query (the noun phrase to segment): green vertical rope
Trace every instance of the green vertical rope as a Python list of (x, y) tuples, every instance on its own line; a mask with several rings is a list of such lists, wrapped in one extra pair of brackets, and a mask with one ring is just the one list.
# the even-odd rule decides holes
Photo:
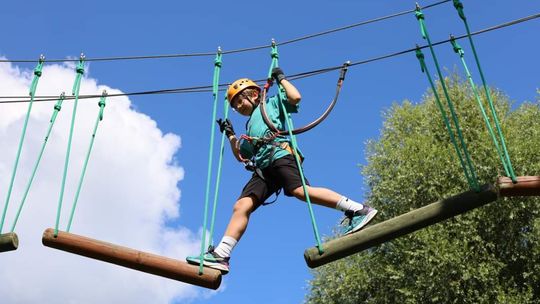
[[(457, 134), (462, 147), (466, 162), (466, 167), (462, 161), (462, 166), (465, 172), (466, 177), (471, 188), (475, 190), (475, 191), (479, 191), (479, 186), (476, 174), (474, 170), (470, 156), (468, 152), (467, 147), (462, 134), (454, 107), (447, 90), (443, 75), (442, 75), (437, 58), (434, 51), (433, 47), (426, 28), (424, 19), (424, 15), (421, 11), (419, 6), (417, 5), (415, 12), (415, 15), (420, 24), (421, 32), (423, 38), (427, 40), (436, 68), (438, 74), (441, 81), (441, 85), (446, 98), (448, 107), (450, 111), (453, 122), (456, 129)], [(462, 157), (458, 147), (457, 151), (460, 158)], [(429, 75), (428, 73), (425, 74)]]
[(77, 73), (73, 87), (72, 93), (75, 97), (72, 115), (70, 130), (68, 141), (66, 156), (64, 166), (61, 188), (58, 204), (57, 214), (55, 226), (54, 236), (58, 236), (60, 218), (64, 193), (68, 167), (69, 163), (69, 159), (73, 134), (76, 115), (78, 103), (81, 80), (84, 73), (84, 56), (82, 53), (80, 59), (76, 67), (76, 73)]
[[(219, 156), (215, 187), (212, 214), (210, 230), (208, 240), (209, 238), (209, 244), (213, 244), (213, 238), (214, 232), (215, 220), (217, 209), (217, 205), (219, 190), (221, 173), (222, 169), (223, 158), (225, 147), (225, 140), (226, 136), (224, 131), (221, 135), (221, 140), (219, 152)], [(219, 69), (214, 73), (213, 92), (214, 98), (217, 98), (219, 90)], [(229, 107), (229, 103), (226, 97), (226, 93), (225, 92), (224, 105), (224, 119), (228, 119)], [(219, 68), (221, 68), (221, 57), (219, 63)]]
[(13, 223), (11, 228), (11, 232), (14, 232), (17, 223), (24, 205), (30, 189), (38, 168), (44, 152), (47, 143), (57, 116), (61, 108), (63, 102), (66, 94), (62, 93), (59, 98), (59, 99), (55, 105), (53, 113), (51, 117), (49, 126), (42, 146), (35, 164), (30, 178), (25, 190), (20, 204), (18, 209)]
[[(286, 101), (285, 91), (282, 86), (278, 83), (279, 92), (278, 97), (282, 110), (286, 115), (286, 120), (289, 136), (291, 139), (291, 144), (296, 162), (300, 175), (305, 198), (307, 203), (312, 225), (318, 248), (319, 254), (324, 254), (323, 248), (315, 218), (310, 197), (308, 193), (302, 166), (298, 150), (298, 146), (297, 142), (296, 137), (292, 132), (294, 128), (291, 116), (291, 114), (287, 112), (284, 102)], [(271, 79), (271, 72), (274, 67), (278, 67), (278, 60), (279, 56), (277, 51), (277, 47), (276, 43), (272, 39), (272, 50), (271, 52), (272, 62), (267, 79)]]
[(486, 112), (482, 102), (478, 91), (468, 67), (464, 58), (464, 52), (460, 45), (458, 44), (453, 36), (451, 36), (450, 39), (453, 49), (459, 56), (465, 71), (468, 80), (471, 86), (477, 102), (480, 108), (482, 114), (490, 135), (493, 141), (499, 156), (500, 156), (502, 162), (507, 176), (510, 176), (509, 168), (505, 160), (503, 152), (501, 150), (500, 146), (493, 129), (489, 118)]
[[(206, 231), (209, 202), (210, 190), (211, 179), (212, 171), (212, 162), (213, 158), (212, 155), (214, 143), (215, 131), (215, 124), (217, 113), (217, 92), (214, 96), (213, 110), (212, 114), (211, 127), (211, 134), (210, 139), (207, 178), (205, 196), (204, 212), (203, 221), (203, 226), (200, 257), (199, 274), (203, 274), (203, 258), (206, 246)], [(215, 67), (214, 70), (214, 85), (217, 78), (216, 73), (220, 73), (219, 72), (221, 65), (221, 58), (222, 54), (219, 48), (214, 62)]]
[(71, 227), (75, 211), (80, 193), (87, 168), (87, 167), (93, 146), (98, 128), (99, 122), (103, 120), (103, 115), (104, 109), (106, 105), (106, 98), (107, 94), (106, 90), (104, 90), (101, 97), (99, 103), (98, 101), (99, 110), (94, 127), (89, 146), (86, 156), (81, 175), (79, 181), (76, 193), (72, 207), (67, 227), (66, 232), (69, 232)]
[(457, 10), (460, 17), (463, 21), (466, 28), (467, 34), (473, 53), (477, 66), (483, 85), (493, 118), (501, 143), (503, 149), (504, 157), (507, 162), (503, 161), (503, 164), (507, 170), (507, 175), (508, 173), (514, 183), (517, 183), (517, 179), (514, 171), (506, 145), (505, 140), (499, 121), (493, 102), (490, 91), (487, 85), (481, 66), (471, 34), (470, 29), (463, 10), (463, 4), (458, 0), (453, 0), (454, 6)]
[(37, 87), (38, 81), (42, 74), (43, 63), (45, 59), (43, 55), (41, 55), (38, 63), (34, 71), (34, 76), (30, 87), (29, 94), (31, 98), (28, 106), (26, 115), (22, 131), (14, 164), (9, 186), (7, 193), (4, 207), (0, 224), (0, 234), (2, 231), (6, 215), (9, 205), (9, 203), (13, 188), (13, 186), (21, 154), (27, 127), (35, 95), (35, 91)]

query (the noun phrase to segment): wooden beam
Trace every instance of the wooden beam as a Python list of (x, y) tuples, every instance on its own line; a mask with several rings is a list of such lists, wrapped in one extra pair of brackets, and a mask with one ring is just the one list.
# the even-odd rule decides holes
[(78, 235), (60, 231), (56, 237), (54, 235), (54, 229), (49, 228), (44, 231), (42, 241), (43, 245), (76, 254), (129, 268), (195, 285), (212, 289), (218, 289), (221, 283), (222, 278), (220, 270), (205, 268), (202, 275), (197, 274), (200, 267), (173, 259), (131, 249)]
[(0, 252), (12, 251), (17, 249), (19, 241), (18, 242), (18, 237), (16, 233), (10, 232), (11, 233), (0, 234)]
[(358, 232), (335, 239), (329, 241), (323, 244), (323, 249), (324, 253), (320, 255), (317, 247), (308, 248), (304, 253), (304, 257), (308, 266), (314, 268), (345, 257), (399, 237), (456, 216), (494, 201), (497, 199), (497, 190), (491, 185), (486, 185), (481, 187), (481, 192), (470, 191), (439, 201), (388, 220), (366, 228)]
[(497, 181), (497, 186), (499, 190), (500, 195), (505, 197), (522, 196), (540, 196), (540, 176), (518, 176), (517, 179), (517, 183), (513, 184), (511, 179), (508, 177), (499, 177)]

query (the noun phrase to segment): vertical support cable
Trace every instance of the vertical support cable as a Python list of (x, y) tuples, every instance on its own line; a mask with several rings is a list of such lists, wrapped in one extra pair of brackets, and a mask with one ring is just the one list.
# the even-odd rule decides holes
[[(436, 56), (425, 25), (424, 16), (418, 4), (416, 5), (415, 16), (420, 24), (421, 33), (423, 38), (427, 40), (436, 68), (439, 77), (441, 81), (441, 85), (446, 98), (448, 107), (461, 145), (466, 162), (466, 166), (462, 159), (461, 153), (456, 143), (454, 143), (463, 168), (470, 187), (476, 191), (480, 189), (471, 159), (467, 149), (467, 146), (464, 140), (454, 107), (447, 90), (445, 82)], [(434, 93), (436, 93), (435, 89)]]
[(51, 117), (48, 129), (42, 146), (32, 172), (31, 176), (24, 192), (23, 197), (20, 204), (18, 209), (13, 223), (11, 228), (11, 232), (14, 232), (17, 223), (24, 205), (30, 189), (34, 179), (45, 149), (47, 143), (53, 128), (56, 119), (58, 114), (61, 109), (62, 104), (65, 98), (65, 94), (64, 92), (60, 95), (59, 99), (55, 105), (53, 113)]
[[(307, 203), (312, 225), (318, 248), (319, 254), (323, 254), (324, 253), (322, 244), (318, 230), (312, 205), (306, 184), (300, 157), (298, 150), (298, 146), (297, 142), (296, 137), (292, 132), (294, 128), (291, 116), (287, 111), (284, 103), (287, 99), (285, 91), (282, 86), (278, 82), (278, 95), (279, 103), (285, 116), (289, 135), (291, 139), (291, 144), (296, 162), (298, 168), (302, 183), (305, 198)], [(272, 40), (272, 52), (271, 50), (272, 63), (270, 67), (268, 77), (268, 81), (272, 81), (271, 73), (273, 68), (278, 66), (278, 62), (279, 56), (277, 50), (277, 46), (274, 40)]]
[(41, 76), (45, 57), (41, 55), (38, 63), (34, 71), (34, 76), (29, 90), (30, 100), (27, 111), (22, 131), (14, 164), (9, 186), (6, 197), (3, 211), (0, 223), (0, 232), (1, 234), (5, 219), (8, 208), (11, 195), (20, 157), (21, 154), (28, 123), (35, 95), (35, 93), (39, 79)]
[(504, 168), (507, 176), (511, 175), (507, 164), (505, 160), (503, 152), (502, 152), (498, 141), (494, 132), (489, 118), (486, 112), (482, 102), (478, 91), (471, 74), (464, 58), (464, 52), (460, 45), (456, 42), (455, 37), (451, 35), (450, 40), (453, 47), (454, 52), (460, 57), (461, 62), (463, 66), (468, 80), (470, 84), (476, 100), (479, 106), (490, 135), (496, 148), (498, 154), (501, 159)]
[(84, 163), (82, 172), (79, 181), (75, 197), (73, 203), (67, 227), (66, 232), (69, 232), (71, 227), (75, 211), (80, 193), (87, 168), (87, 167), (92, 150), (98, 128), (99, 122), (103, 120), (103, 115), (104, 109), (106, 105), (106, 98), (107, 94), (106, 90), (103, 90), (102, 95), (99, 102), (98, 101), (99, 110), (92, 134), (91, 139)]
[(206, 244), (206, 231), (208, 212), (210, 192), (210, 188), (212, 172), (212, 162), (213, 158), (212, 155), (214, 143), (215, 131), (215, 123), (217, 115), (217, 91), (216, 87), (219, 83), (219, 79), (218, 75), (222, 64), (221, 59), (222, 55), (220, 47), (217, 53), (214, 62), (214, 81), (213, 96), (214, 96), (213, 109), (211, 123), (211, 134), (210, 139), (208, 165), (205, 198), (203, 221), (203, 227), (201, 245), (200, 257), (199, 274), (203, 274), (203, 257), (205, 252)]
[[(213, 240), (215, 219), (217, 210), (217, 204), (218, 196), (219, 192), (220, 180), (222, 169), (223, 158), (225, 147), (225, 140), (226, 136), (224, 131), (221, 136), (221, 140), (219, 152), (218, 168), (217, 168), (215, 189), (214, 196), (212, 216), (211, 221), (210, 220), (211, 225), (208, 239), (210, 240), (209, 243), (212, 244), (214, 243)], [(229, 107), (229, 103), (225, 95), (224, 102), (224, 120), (228, 119)], [(218, 94), (219, 82), (217, 82), (217, 85), (214, 90), (215, 94)]]
[(468, 37), (475, 60), (483, 85), (486, 96), (487, 97), (491, 112), (501, 143), (503, 149), (504, 157), (507, 162), (503, 161), (503, 165), (505, 165), (505, 170), (507, 166), (509, 176), (512, 180), (513, 183), (517, 183), (517, 179), (514, 171), (506, 145), (505, 140), (493, 102), (490, 91), (487, 85), (475, 47), (472, 38), (467, 20), (463, 10), (463, 4), (458, 0), (453, 0), (454, 6), (458, 12), (460, 17), (463, 21), (467, 32), (467, 37)]
[(84, 54), (81, 54), (80, 59), (76, 67), (76, 73), (77, 73), (73, 87), (72, 94), (75, 98), (73, 108), (70, 130), (64, 167), (60, 193), (58, 203), (57, 215), (56, 219), (54, 235), (56, 237), (58, 234), (60, 217), (61, 213), (66, 180), (70, 154), (76, 114), (78, 103), (80, 87), (82, 77), (84, 74), (84, 61), (85, 57)]

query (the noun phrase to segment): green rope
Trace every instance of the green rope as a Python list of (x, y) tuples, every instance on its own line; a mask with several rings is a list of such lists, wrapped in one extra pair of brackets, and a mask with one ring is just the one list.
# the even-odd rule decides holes
[(44, 151), (52, 130), (54, 124), (58, 114), (61, 109), (62, 104), (65, 98), (65, 94), (62, 93), (54, 107), (54, 110), (50, 120), (50, 123), (42, 146), (35, 164), (29, 181), (24, 192), (24, 194), (16, 214), (15, 219), (13, 223), (11, 228), (11, 232), (14, 232), (17, 223), (24, 205), (30, 189), (34, 179), (39, 165), (43, 155)]
[(424, 59), (424, 55), (418, 46), (417, 47), (416, 52), (416, 56), (420, 62), (422, 73), (423, 71), (426, 75), (433, 91), (436, 102), (441, 112), (444, 122), (449, 134), (452, 143), (456, 151), (459, 160), (462, 167), (464, 171), (468, 182), (471, 184), (470, 176), (464, 161), (463, 156), (462, 156), (458, 145), (456, 141), (455, 136), (446, 113), (436, 89), (435, 83), (431, 77), (428, 69), (425, 63)]
[(509, 168), (505, 160), (503, 152), (501, 150), (500, 146), (493, 129), (489, 118), (486, 112), (482, 102), (478, 91), (468, 67), (464, 58), (464, 52), (460, 45), (458, 44), (453, 36), (451, 36), (451, 42), (453, 49), (459, 56), (472, 89), (482, 114), (490, 135), (491, 136), (499, 156), (500, 156), (502, 162), (507, 176), (510, 176)]
[(199, 271), (199, 275), (203, 274), (203, 257), (205, 252), (206, 246), (206, 233), (207, 221), (209, 202), (211, 179), (212, 171), (212, 162), (213, 158), (212, 155), (214, 143), (215, 131), (215, 123), (217, 115), (217, 94), (216, 85), (219, 85), (219, 81), (218, 75), (222, 64), (221, 60), (222, 54), (219, 48), (214, 62), (214, 80), (213, 97), (214, 95), (213, 110), (211, 124), (211, 132), (209, 150), (207, 177), (205, 196), (205, 200), (203, 222), (203, 227), (201, 245), (200, 260)]
[[(436, 68), (438, 74), (441, 81), (441, 85), (446, 98), (448, 107), (450, 111), (453, 122), (466, 160), (466, 166), (463, 160), (459, 148), (457, 147), (457, 143), (454, 143), (463, 168), (470, 187), (476, 191), (480, 189), (475, 171), (463, 137), (456, 113), (452, 102), (448, 93), (444, 79), (440, 69), (439, 64), (426, 28), (424, 19), (424, 15), (421, 11), (418, 4), (415, 11), (415, 15), (420, 24), (422, 37), (427, 40)], [(454, 136), (451, 136), (452, 140), (455, 141)], [(429, 75), (429, 74), (426, 70), (426, 74)], [(436, 93), (435, 88), (433, 93)]]
[(106, 100), (107, 92), (104, 90), (100, 99), (98, 103), (99, 109), (98, 115), (95, 123), (89, 146), (81, 175), (79, 181), (76, 193), (72, 207), (69, 220), (67, 227), (66, 232), (69, 232), (71, 227), (75, 211), (80, 193), (87, 168), (87, 167), (93, 146), (98, 128), (99, 122), (103, 120), (103, 115), (104, 109), (106, 105)]
[[(305, 198), (307, 203), (312, 225), (318, 248), (319, 254), (324, 254), (322, 243), (318, 230), (310, 198), (308, 191), (298, 150), (298, 146), (297, 142), (296, 137), (292, 132), (294, 128), (291, 116), (287, 111), (284, 103), (286, 99), (285, 91), (279, 82), (278, 85), (279, 91), (278, 96), (279, 102), (281, 106), (283, 112), (286, 113), (286, 120), (289, 136), (291, 140), (291, 144), (296, 162), (300, 175)], [(279, 58), (275, 41), (272, 41), (272, 50), (271, 52), (272, 62), (269, 70), (268, 79), (271, 80), (271, 72), (274, 67), (278, 67), (278, 58)]]
[(469, 26), (463, 11), (463, 4), (458, 0), (454, 0), (454, 6), (457, 10), (460, 17), (463, 21), (466, 28), (467, 34), (480, 75), (493, 118), (501, 143), (503, 149), (504, 157), (503, 164), (507, 173), (512, 179), (513, 183), (517, 183), (517, 179), (514, 171), (506, 145), (505, 140), (494, 105), (489, 88), (488, 88), (474, 44), (472, 38)]
[(76, 115), (79, 97), (79, 93), (81, 81), (82, 77), (84, 73), (84, 55), (81, 54), (80, 59), (76, 67), (76, 73), (77, 73), (73, 87), (72, 93), (75, 97), (72, 115), (70, 130), (65, 161), (62, 180), (61, 187), (58, 204), (57, 214), (55, 226), (54, 236), (58, 236), (60, 218), (64, 193), (70, 154), (73, 134)]
[[(208, 240), (209, 239), (210, 244), (214, 244), (213, 240), (215, 219), (217, 210), (217, 205), (219, 190), (221, 173), (222, 169), (223, 158), (225, 147), (225, 142), (226, 136), (224, 131), (221, 135), (221, 139), (217, 173), (215, 185), (215, 189), (214, 196), (212, 217), (210, 222), (211, 224)], [(229, 103), (225, 95), (224, 102), (224, 119), (228, 119), (229, 107)], [(214, 82), (214, 95), (217, 96), (219, 89), (219, 73)]]
[(9, 186), (1, 219), (0, 224), (0, 234), (2, 231), (6, 215), (9, 205), (10, 198), (12, 193), (13, 187), (14, 182), (23, 145), (27, 127), (29, 120), (32, 107), (39, 78), (41, 77), (44, 60), (45, 59), (43, 55), (41, 55), (38, 63), (34, 71), (34, 76), (30, 87), (29, 94), (31, 98), (28, 106), (26, 115), (22, 131), (14, 164)]

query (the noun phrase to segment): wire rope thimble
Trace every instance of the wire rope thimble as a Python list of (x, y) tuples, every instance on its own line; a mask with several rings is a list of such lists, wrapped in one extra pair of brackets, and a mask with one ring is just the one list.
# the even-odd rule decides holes
[(452, 45), (453, 49), (455, 53), (459, 54), (460, 57), (462, 57), (464, 56), (464, 52), (462, 48), (457, 42), (455, 38), (451, 33), (450, 35), (450, 41)]
[(420, 24), (421, 32), (423, 39), (427, 39), (427, 35), (424, 23), (425, 18), (424, 14), (421, 10), (420, 4), (416, 3), (415, 10), (415, 16), (417, 20), (418, 20)]
[(274, 59), (278, 59), (279, 57), (277, 49), (277, 44), (274, 38), (272, 38), (271, 41), (271, 47), (272, 49), (271, 54), (271, 58)]
[(418, 20), (425, 19), (423, 12), (422, 13), (421, 8), (417, 1), (415, 4), (415, 16)]
[(54, 106), (54, 110), (56, 111), (60, 111), (62, 106), (62, 103), (65, 99), (65, 92), (62, 92), (59, 97), (59, 99), (55, 105)]
[(36, 77), (41, 77), (42, 73), (43, 64), (45, 60), (45, 57), (42, 53), (39, 57), (38, 62), (38, 64), (34, 70), (34, 75), (38, 76)]
[(84, 63), (85, 57), (84, 53), (81, 53), (79, 61), (76, 68), (76, 72), (81, 75), (84, 74)]
[(345, 79), (346, 74), (348, 70), (348, 68), (351, 64), (351, 61), (347, 60), (349, 61), (344, 62), (340, 71), (340, 75), (338, 81), (339, 84), (341, 84)]
[(453, 0), (453, 4), (456, 9), (457, 10), (459, 15), (461, 19), (466, 20), (466, 18), (463, 9), (465, 8), (460, 0)]
[(62, 92), (59, 97), (59, 98), (54, 106), (54, 110), (50, 120), (50, 123), (54, 123), (54, 122), (56, 119), (58, 114), (61, 110), (62, 108), (62, 104), (65, 99), (65, 92)]
[(222, 50), (220, 46), (218, 46), (218, 47), (215, 60), (214, 61), (214, 65), (217, 67), (221, 68), (222, 66)]
[(101, 97), (98, 103), (99, 108), (100, 106), (99, 119), (100, 121), (103, 120), (103, 115), (104, 109), (106, 105), (106, 101), (105, 101), (108, 94), (106, 90), (103, 90)]
[(38, 80), (42, 75), (42, 71), (45, 58), (44, 55), (41, 54), (38, 60), (38, 63), (34, 70), (34, 76), (29, 90), (29, 94), (32, 98), (34, 97), (36, 88), (37, 88)]

